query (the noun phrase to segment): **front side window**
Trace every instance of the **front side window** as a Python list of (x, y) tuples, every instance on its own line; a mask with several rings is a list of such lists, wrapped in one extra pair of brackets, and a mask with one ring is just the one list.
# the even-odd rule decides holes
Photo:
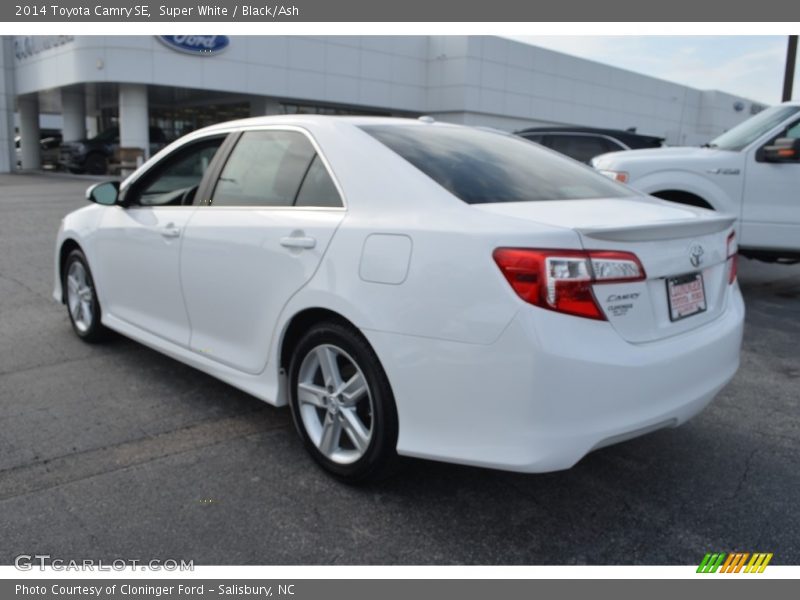
[(786, 130), (785, 135), (781, 136), (782, 137), (790, 138), (795, 139), (800, 139), (800, 122), (797, 122), (792, 125)]
[(221, 173), (211, 199), (212, 206), (317, 206), (321, 207), (342, 206), (341, 199), (325, 168), (308, 138), (300, 132), (266, 130), (244, 132), (230, 155)]
[(178, 149), (160, 162), (134, 184), (133, 195), (133, 202), (145, 206), (188, 205), (193, 204), (195, 193), (214, 156), (224, 140), (224, 135), (193, 143)]
[[(800, 139), (800, 121), (796, 121), (790, 124), (778, 134), (761, 146), (755, 154), (755, 158), (756, 162), (765, 162), (764, 151), (766, 147), (773, 146), (777, 140), (787, 138), (795, 140)], [(783, 165), (792, 165), (795, 167), (800, 164), (800, 161), (792, 160), (779, 163)]]
[(463, 201), (470, 204), (501, 202), (631, 197), (638, 193), (611, 181), (601, 174), (542, 148), (519, 137), (470, 128), (450, 126), (390, 125), (386, 126), (365, 126), (361, 128)]

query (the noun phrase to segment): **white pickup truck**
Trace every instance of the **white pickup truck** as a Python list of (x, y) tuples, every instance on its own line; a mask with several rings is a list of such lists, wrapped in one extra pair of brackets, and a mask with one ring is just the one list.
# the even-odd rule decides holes
[(606, 175), (647, 193), (667, 200), (708, 208), (738, 217), (739, 250), (743, 255), (764, 260), (800, 260), (800, 102), (788, 102), (767, 109), (728, 131), (702, 147), (678, 147), (614, 152), (594, 157), (592, 165)]

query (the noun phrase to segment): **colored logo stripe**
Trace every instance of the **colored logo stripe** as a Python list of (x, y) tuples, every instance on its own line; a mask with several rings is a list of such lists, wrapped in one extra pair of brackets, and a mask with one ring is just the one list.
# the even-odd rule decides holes
[(699, 573), (716, 573), (719, 569), (719, 573), (763, 573), (765, 569), (773, 557), (772, 553), (752, 553), (742, 553), (707, 553), (702, 560), (696, 571)]
[(751, 555), (748, 553), (731, 553), (719, 573), (738, 573), (741, 569), (747, 559)]
[(754, 554), (750, 562), (743, 572), (747, 573), (762, 573), (771, 560), (773, 553), (760, 553), (758, 554)]
[(697, 570), (698, 573), (715, 573), (727, 555), (724, 553), (707, 553), (701, 562)]

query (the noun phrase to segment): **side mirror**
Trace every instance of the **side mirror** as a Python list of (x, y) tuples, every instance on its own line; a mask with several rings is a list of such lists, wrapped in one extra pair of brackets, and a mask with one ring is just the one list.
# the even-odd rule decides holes
[(767, 162), (800, 162), (800, 138), (779, 138), (771, 145), (763, 148), (763, 159)]
[(103, 182), (95, 184), (89, 187), (86, 192), (86, 200), (102, 205), (115, 205), (117, 202), (119, 194), (119, 182), (113, 181), (115, 182)]

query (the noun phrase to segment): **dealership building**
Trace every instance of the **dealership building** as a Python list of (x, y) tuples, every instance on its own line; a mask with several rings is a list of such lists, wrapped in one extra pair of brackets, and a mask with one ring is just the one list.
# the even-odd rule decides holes
[(150, 133), (157, 127), (168, 140), (214, 122), (249, 116), (298, 113), (391, 115), (414, 117), (429, 114), (438, 120), (512, 130), (530, 126), (557, 124), (635, 130), (639, 133), (664, 137), (669, 144), (701, 144), (764, 108), (751, 100), (715, 90), (700, 90), (504, 38), (479, 36), (5, 36), (2, 41), (0, 95), (0, 171), (39, 168), (41, 159), (38, 141), (42, 129), (61, 129), (64, 141), (79, 140), (118, 126), (120, 147), (152, 151)]

